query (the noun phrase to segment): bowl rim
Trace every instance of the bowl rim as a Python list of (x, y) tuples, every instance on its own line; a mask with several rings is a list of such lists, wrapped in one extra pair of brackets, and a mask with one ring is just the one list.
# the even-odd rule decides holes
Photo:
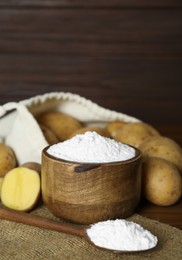
[(42, 156), (44, 153), (44, 155), (53, 160), (58, 162), (62, 162), (66, 164), (85, 165), (117, 165), (128, 164), (132, 162), (134, 162), (138, 160), (142, 157), (142, 155), (141, 151), (137, 148), (133, 146), (126, 144), (131, 147), (136, 150), (134, 151), (136, 152), (135, 156), (129, 159), (121, 161), (107, 162), (86, 162), (72, 161), (59, 158), (49, 154), (47, 151), (52, 145), (49, 145), (44, 148), (43, 148), (42, 152)]

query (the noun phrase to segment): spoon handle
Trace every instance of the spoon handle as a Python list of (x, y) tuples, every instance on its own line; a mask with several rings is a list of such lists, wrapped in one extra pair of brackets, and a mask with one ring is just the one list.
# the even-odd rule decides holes
[(75, 235), (80, 237), (84, 237), (84, 228), (82, 228), (72, 224), (68, 224), (61, 222), (42, 217), (40, 216), (14, 210), (2, 208), (0, 208), (0, 219), (6, 220), (10, 221), (24, 224), (37, 227), (40, 228), (51, 230), (59, 232), (66, 233), (71, 235)]

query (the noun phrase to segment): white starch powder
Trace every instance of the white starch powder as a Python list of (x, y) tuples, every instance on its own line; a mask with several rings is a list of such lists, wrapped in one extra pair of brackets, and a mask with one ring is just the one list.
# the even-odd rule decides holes
[(121, 143), (109, 138), (101, 136), (95, 132), (88, 131), (86, 133), (74, 136), (74, 137), (63, 142), (58, 143), (51, 146), (48, 148), (47, 153), (57, 158), (62, 159), (69, 161), (81, 162), (83, 163), (87, 162), (92, 163), (104, 163), (111, 162), (124, 161), (130, 159), (135, 156), (135, 149), (125, 144)]
[(87, 234), (93, 243), (98, 246), (109, 249), (114, 250), (128, 251), (132, 251), (147, 250), (155, 247), (158, 241), (157, 237), (152, 234), (152, 233), (145, 229), (141, 226), (131, 221), (122, 220), (118, 219), (116, 220), (109, 220), (101, 222), (96, 223), (86, 230)]

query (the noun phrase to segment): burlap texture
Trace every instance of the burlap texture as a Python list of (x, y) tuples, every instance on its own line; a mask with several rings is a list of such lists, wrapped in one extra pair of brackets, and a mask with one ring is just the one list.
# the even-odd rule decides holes
[[(36, 260), (43, 259), (58, 260), (71, 259), (76, 260), (81, 259), (88, 260), (92, 259), (94, 260), (123, 259), (127, 260), (144, 259), (177, 260), (182, 258), (182, 231), (178, 229), (156, 221), (145, 218), (137, 214), (133, 215), (127, 219), (140, 224), (149, 230), (159, 238), (159, 242), (156, 248), (152, 250), (140, 253), (136, 253), (118, 254), (97, 249), (90, 245), (83, 239), (66, 234), (60, 233), (26, 225), (2, 220), (0, 220), (0, 260)], [(45, 206), (39, 206), (38, 208), (31, 212), (31, 214), (36, 214), (53, 219), (59, 220), (47, 210)]]

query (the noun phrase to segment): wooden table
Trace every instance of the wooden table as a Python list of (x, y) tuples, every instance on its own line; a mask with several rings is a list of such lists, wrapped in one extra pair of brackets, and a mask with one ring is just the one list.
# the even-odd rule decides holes
[(182, 229), (182, 200), (179, 201), (179, 202), (172, 206), (165, 207), (157, 206), (145, 201), (141, 202), (137, 211), (137, 213), (145, 217), (146, 217), (162, 222), (178, 228), (181, 229)]

